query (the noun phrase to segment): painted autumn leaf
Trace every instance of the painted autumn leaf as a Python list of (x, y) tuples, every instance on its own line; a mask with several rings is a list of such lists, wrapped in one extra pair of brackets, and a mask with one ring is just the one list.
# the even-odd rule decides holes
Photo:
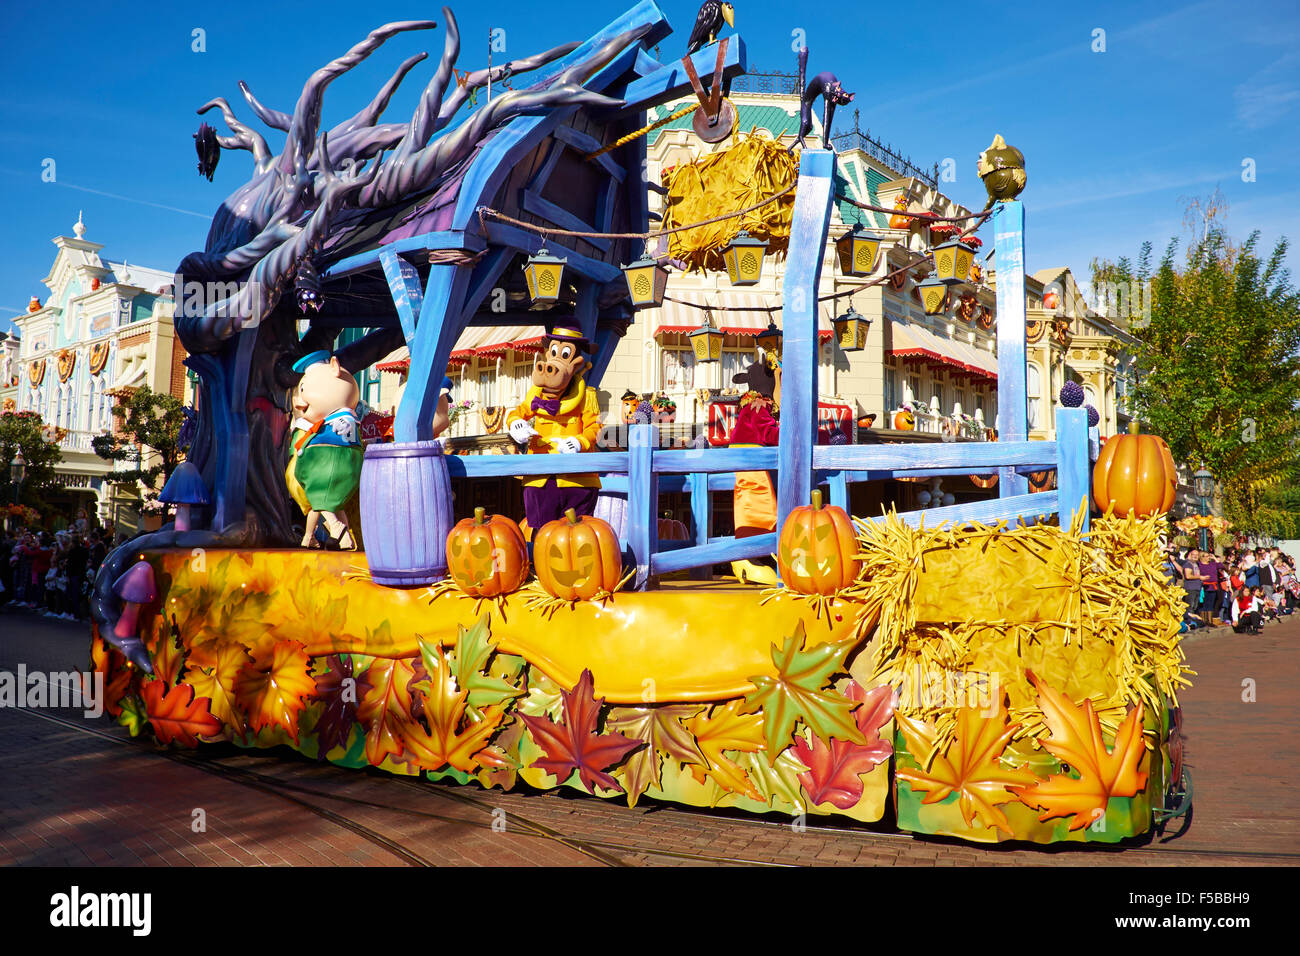
[(185, 746), (193, 748), (198, 746), (199, 737), (212, 737), (221, 734), (222, 724), (208, 711), (208, 700), (202, 697), (194, 699), (192, 687), (183, 682), (172, 687), (162, 680), (154, 679), (145, 682), (141, 688), (141, 695), (148, 718), (160, 742), (166, 744), (174, 740)]
[(116, 722), (127, 729), (132, 737), (138, 736), (148, 721), (148, 717), (143, 703), (140, 698), (133, 694), (121, 700), (120, 712), (116, 718)]
[(315, 692), (315, 682), (310, 674), (310, 660), (302, 643), (295, 641), (279, 641), (272, 647), (269, 657), (255, 658), (239, 671), (235, 684), (235, 697), (252, 730), (259, 731), (271, 726), (279, 726), (297, 743), (298, 739), (298, 715)]
[(763, 796), (755, 787), (743, 768), (726, 756), (726, 752), (756, 752), (763, 749), (762, 718), (757, 715), (745, 715), (737, 712), (744, 701), (736, 698), (725, 705), (715, 705), (709, 714), (696, 716), (687, 724), (704, 759), (690, 769), (698, 783), (704, 783), (707, 775), (725, 790), (761, 801)]
[[(928, 793), (922, 804), (939, 803), (954, 793), (959, 794), (959, 809), (969, 827), (977, 817), (983, 827), (996, 827), (1014, 836), (1009, 822), (998, 806), (1015, 801), (1016, 795), (1007, 788), (1031, 784), (1036, 777), (1026, 769), (1008, 769), (998, 760), (1020, 726), (1009, 723), (1004, 698), (993, 716), (985, 718), (977, 708), (962, 708), (957, 711), (955, 733), (946, 751), (934, 755), (929, 771), (898, 766), (895, 771), (896, 778), (907, 781), (914, 791)], [(896, 714), (895, 718), (911, 752), (917, 758), (934, 750), (936, 729), (927, 721)]]
[(635, 806), (638, 798), (650, 787), (661, 788), (661, 769), (663, 757), (669, 756), (683, 763), (703, 764), (705, 759), (684, 721), (697, 717), (705, 709), (703, 705), (666, 704), (612, 708), (606, 720), (606, 729), (623, 734), (627, 738), (644, 742), (647, 746), (630, 756), (622, 770), (629, 806)]
[(103, 674), (105, 711), (116, 719), (122, 712), (122, 702), (130, 695), (139, 683), (140, 671), (128, 665), (126, 658), (121, 652), (100, 637), (97, 626), (93, 626), (93, 635), (91, 649), (92, 674), (83, 676), (83, 689), (90, 700), (94, 689), (84, 686), (88, 677), (93, 680), (93, 673)]
[(583, 785), (594, 795), (596, 786), (623, 793), (621, 785), (605, 770), (642, 744), (617, 733), (597, 734), (597, 724), (604, 697), (598, 700), (593, 697), (594, 679), (590, 671), (585, 668), (573, 690), (562, 692), (564, 721), (562, 725), (542, 716), (518, 715), (526, 724), (535, 743), (543, 749), (545, 756), (534, 761), (532, 766), (555, 776), (561, 784), (577, 769)]
[(184, 679), (194, 687), (197, 695), (209, 698), (209, 711), (240, 737), (244, 736), (245, 724), (236, 695), (236, 688), (240, 673), (251, 660), (242, 645), (227, 643), (216, 649), (213, 667), (199, 667), (192, 660), (185, 672)]
[[(368, 761), (377, 767), (388, 757), (399, 757), (403, 751), (402, 734), (404, 726), (411, 720), (412, 698), (409, 687), (415, 676), (412, 660), (408, 658), (389, 659), (374, 658), (364, 673), (370, 687), (360, 699), (358, 718), (366, 729), (365, 751)], [(389, 626), (386, 620), (381, 628)]]
[[(467, 773), (475, 773), (484, 763), (478, 757), (500, 725), (505, 709), (499, 704), (486, 707), (477, 721), (467, 714), (468, 691), (458, 688), (452, 673), (452, 664), (439, 644), (431, 644), (420, 640), (426, 678), (410, 685), (423, 699), (423, 716), (429, 730), (412, 721), (403, 728), (404, 751), (408, 759), (424, 769), (439, 770), (448, 765)], [(489, 755), (489, 763), (496, 764), (495, 755)]]
[(179, 682), (185, 661), (185, 652), (177, 644), (172, 626), (165, 620), (164, 615), (156, 615), (153, 639), (145, 644), (151, 656), (155, 677), (174, 685)]
[(826, 743), (835, 738), (862, 745), (868, 743), (849, 714), (857, 703), (826, 687), (832, 675), (845, 671), (845, 659), (856, 644), (855, 639), (822, 643), (807, 651), (802, 620), (780, 649), (772, 645), (772, 659), (778, 673), (776, 677), (761, 675), (748, 678), (757, 689), (746, 697), (741, 713), (755, 713), (761, 706), (768, 753), (780, 753), (793, 743), (797, 723), (801, 721)]
[[(452, 673), (457, 687), (466, 692), (468, 705), (472, 708), (480, 708), (504, 702), (523, 693), (521, 688), (492, 674), (489, 662), (496, 650), (496, 644), (490, 639), (489, 616), (484, 614), (470, 629), (459, 627), (457, 641), (452, 656)], [(511, 658), (502, 664), (504, 672), (517, 672), (523, 660), (512, 655), (498, 655), (498, 659)], [(430, 668), (427, 657), (424, 662), (426, 671)], [(422, 656), (425, 642), (421, 638)]]
[(897, 702), (897, 695), (891, 686), (885, 685), (867, 691), (855, 681), (851, 681), (844, 694), (850, 699), (862, 702), (854, 712), (855, 724), (869, 742), (865, 746), (833, 738), (828, 746), (814, 736), (810, 742), (799, 737), (793, 748), (794, 755), (808, 767), (808, 772), (799, 775), (799, 780), (814, 805), (828, 803), (842, 810), (850, 809), (861, 800), (864, 788), (862, 776), (889, 759), (893, 751), (892, 744), (881, 737), (880, 731), (892, 718)]
[(319, 759), (324, 760), (330, 751), (339, 746), (346, 747), (354, 724), (358, 723), (359, 704), (371, 687), (365, 676), (355, 677), (352, 655), (331, 655), (325, 658), (327, 670), (316, 677), (316, 699), (324, 703), (315, 727)]
[(738, 766), (748, 774), (759, 794), (759, 801), (773, 807), (775, 799), (779, 797), (799, 813), (804, 810), (799, 775), (809, 770), (795, 756), (792, 748), (788, 748), (773, 761), (766, 751), (736, 753), (734, 758)]
[(1023, 803), (1041, 811), (1039, 821), (1074, 815), (1068, 830), (1080, 830), (1104, 815), (1110, 796), (1134, 796), (1146, 786), (1148, 774), (1138, 770), (1144, 752), (1141, 703), (1127, 714), (1116, 734), (1113, 749), (1106, 748), (1091, 699), (1085, 699), (1082, 708), (1050, 687), (1029, 670), (1025, 674), (1036, 690), (1050, 735), (1039, 740), (1046, 749), (1081, 775), (1076, 779), (1066, 773), (1057, 774), (1028, 786), (1014, 788)]

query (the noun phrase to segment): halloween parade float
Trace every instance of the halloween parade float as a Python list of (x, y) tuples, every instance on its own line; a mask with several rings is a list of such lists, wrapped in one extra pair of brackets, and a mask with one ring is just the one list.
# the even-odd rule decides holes
[[(935, 274), (920, 291), (934, 309), (971, 269), (970, 235), (990, 221), (997, 245), (999, 442), (819, 445), (816, 438), (817, 292), (835, 192), (836, 153), (740, 136), (724, 89), (747, 65), (743, 40), (717, 23), (698, 27), (686, 59), (658, 61), (672, 30), (656, 3), (645, 0), (587, 39), (461, 76), (456, 18), (386, 24), (313, 75), (288, 113), (241, 88), (251, 114), (284, 137), (279, 154), (220, 97), (209, 102), (229, 131), (199, 128), (200, 173), (209, 177), (226, 150), (251, 152), (254, 174), (215, 212), (205, 248), (180, 262), (176, 326), (201, 384), (184, 516), (115, 550), (95, 582), (93, 654), (115, 720), (172, 745), (288, 746), (313, 759), (489, 788), (572, 788), (605, 798), (880, 821), (889, 811), (901, 830), (979, 840), (1115, 842), (1145, 833), (1188, 805), (1176, 706), (1189, 675), (1178, 644), (1181, 592), (1160, 573), (1164, 518), (1176, 481), (1167, 448), (1150, 435), (1113, 438), (1092, 470), (1085, 408), (1060, 407), (1056, 441), (1026, 441), (1023, 156), (998, 138), (979, 160), (991, 201), (931, 251)], [(728, 447), (672, 447), (653, 415), (627, 414), (622, 447), (608, 451), (596, 397), (615, 345), (641, 307), (662, 298), (669, 259), (751, 283), (771, 254), (785, 255), (783, 342), (741, 376), (744, 438)], [(468, 327), (520, 321), (487, 307), (490, 290), (522, 276), (515, 311), (551, 306), (529, 393), (502, 425), (517, 454), (448, 455), (432, 430), (452, 347)], [(410, 122), (380, 122), (392, 92), (423, 57), (407, 59), (364, 110), (329, 129), (322, 122), (325, 89), (398, 33), (442, 28), (444, 51)], [(651, 223), (643, 174), (647, 109), (695, 94), (695, 134), (725, 147), (673, 175), (663, 222)], [(855, 481), (995, 474), (997, 498), (906, 513), (850, 515), (848, 489)], [(360, 441), (353, 375), (405, 345), (412, 370), (387, 441)], [(503, 514), (453, 498), (453, 485), (504, 476), (523, 484), (523, 513)], [(856, 229), (837, 241), (833, 268), (880, 283), (879, 239)], [(826, 115), (852, 98), (830, 72), (807, 82), (801, 137), (818, 99)], [(730, 537), (712, 535), (710, 491), (733, 491), (746, 526)], [(690, 495), (691, 521), (660, 524), (659, 494)], [(704, 357), (721, 344), (707, 323), (693, 340)], [(1056, 487), (1032, 494), (1027, 475), (1055, 471)], [(339, 347), (342, 329), (366, 330)]]

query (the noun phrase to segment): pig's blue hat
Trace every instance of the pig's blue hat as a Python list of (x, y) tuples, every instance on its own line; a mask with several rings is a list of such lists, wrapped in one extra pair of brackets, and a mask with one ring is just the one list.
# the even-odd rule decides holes
[(293, 371), (297, 373), (301, 373), (305, 372), (307, 368), (318, 363), (324, 363), (329, 362), (332, 356), (328, 350), (320, 350), (306, 354), (295, 362), (292, 367)]

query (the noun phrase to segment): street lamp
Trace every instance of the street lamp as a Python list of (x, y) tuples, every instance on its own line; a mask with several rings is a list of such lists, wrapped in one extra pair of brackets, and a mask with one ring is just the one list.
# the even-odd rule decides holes
[[(1199, 500), (1201, 516), (1209, 516), (1209, 500), (1213, 492), (1214, 479), (1212, 474), (1203, 466), (1193, 474), (1193, 489)], [(1208, 550), (1208, 529), (1203, 527), (1199, 530), (1199, 544), (1202, 551)]]
[(19, 502), (19, 493), (20, 487), (25, 478), (26, 470), (26, 462), (19, 447), (10, 465), (10, 477), (13, 488), (13, 504), (17, 505)]

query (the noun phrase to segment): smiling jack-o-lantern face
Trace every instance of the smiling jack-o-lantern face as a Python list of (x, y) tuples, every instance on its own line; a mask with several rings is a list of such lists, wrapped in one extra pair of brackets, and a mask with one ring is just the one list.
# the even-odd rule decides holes
[(911, 411), (904, 410), (893, 413), (893, 427), (895, 430), (910, 431), (915, 429), (915, 418)]
[(622, 561), (617, 536), (606, 522), (590, 516), (579, 517), (569, 508), (565, 517), (548, 523), (537, 532), (534, 542), (534, 562), (539, 583), (552, 596), (569, 601), (590, 600), (602, 592), (613, 592), (621, 579)]
[(782, 580), (786, 586), (800, 593), (830, 595), (853, 583), (862, 566), (857, 558), (858, 544), (851, 520), (843, 510), (835, 506), (823, 507), (821, 491), (812, 492), (812, 505), (794, 509), (783, 526), (778, 542), (778, 563)]
[(475, 508), (475, 516), (460, 521), (448, 536), (447, 547), (448, 570), (456, 584), (467, 594), (474, 597), (494, 597), (513, 592), (522, 586), (528, 575), (529, 565), (525, 543), (519, 527), (508, 518), (499, 515), (487, 516), (484, 507)]

